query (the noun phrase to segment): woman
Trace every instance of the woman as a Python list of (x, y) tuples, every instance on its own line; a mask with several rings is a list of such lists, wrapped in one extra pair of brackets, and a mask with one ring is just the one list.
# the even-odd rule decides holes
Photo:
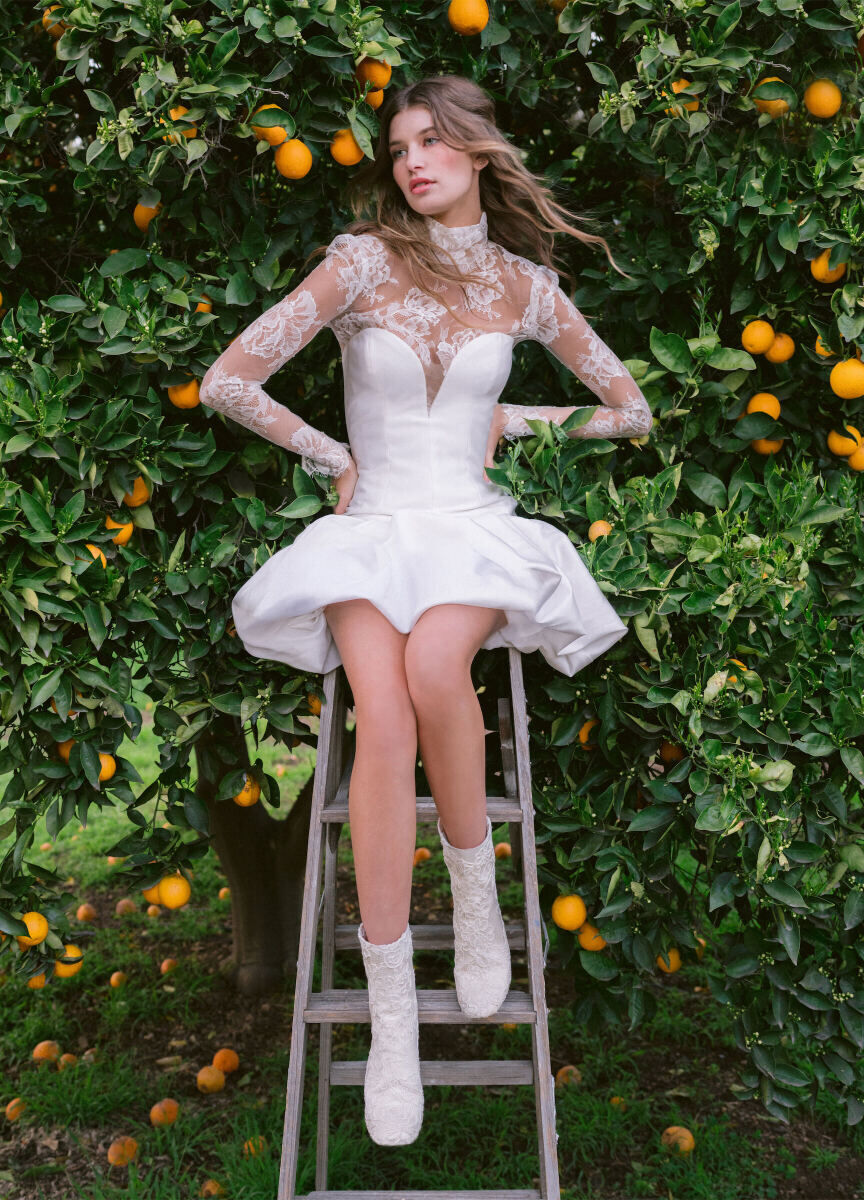
[[(485, 805), (484, 728), (469, 669), (478, 649), (508, 645), (541, 653), (555, 668), (571, 676), (627, 632), (565, 534), (547, 522), (515, 516), (516, 499), (485, 476), (499, 440), (533, 433), (524, 417), (564, 423), (577, 407), (535, 407), (496, 403), (510, 372), (513, 343), (529, 338), (541, 342), (603, 401), (566, 432), (573, 437), (637, 436), (651, 430), (651, 413), (634, 379), (573, 306), (548, 263), (554, 230), (605, 243), (574, 228), (494, 124), (494, 105), (478, 85), (460, 76), (438, 76), (396, 90), (379, 112), (380, 134), (374, 161), (354, 179), (363, 200), (376, 196), (376, 220), (356, 221), (326, 247), (326, 257), (295, 290), (251, 324), (207, 371), (201, 399), (277, 444), (301, 453), (304, 467), (334, 478), (339, 503), (259, 568), (233, 597), (236, 630), (250, 654), (323, 673), (343, 663), (356, 707), (356, 748), (349, 789), (349, 818), (361, 919), (358, 933), (369, 990), (372, 1036), (364, 1087), (366, 1129), (380, 1145), (414, 1142), (424, 1117), (409, 911), (416, 830), (415, 767), (418, 747), (439, 814), (438, 829), (453, 888), (455, 979), (458, 1003), (470, 1016), (497, 1013), (511, 982), (509, 947), (495, 889), (495, 858)], [(341, 344), (349, 443), (339, 443), (269, 398), (261, 384), (328, 324)]]

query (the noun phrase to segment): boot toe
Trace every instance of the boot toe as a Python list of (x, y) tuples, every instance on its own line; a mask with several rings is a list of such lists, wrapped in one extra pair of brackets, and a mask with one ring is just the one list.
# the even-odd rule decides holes
[(417, 1138), (423, 1123), (424, 1107), (422, 1086), (419, 1095), (412, 1091), (365, 1103), (365, 1122), (370, 1136), (378, 1145), (403, 1145), (413, 1143)]
[(511, 971), (508, 963), (506, 969), (487, 972), (481, 979), (459, 976), (456, 980), (457, 999), (462, 1010), (466, 1015), (481, 1017), (489, 1016), (499, 1011), (505, 1000), (510, 989), (511, 981)]

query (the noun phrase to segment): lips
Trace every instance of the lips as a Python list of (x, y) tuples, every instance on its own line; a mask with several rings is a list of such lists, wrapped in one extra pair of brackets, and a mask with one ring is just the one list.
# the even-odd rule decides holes
[(413, 180), (410, 186), (410, 190), (413, 192), (422, 187), (432, 185), (434, 181), (422, 179)]

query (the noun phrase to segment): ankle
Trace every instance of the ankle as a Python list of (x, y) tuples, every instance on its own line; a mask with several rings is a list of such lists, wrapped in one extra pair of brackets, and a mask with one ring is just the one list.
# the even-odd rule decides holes
[(361, 930), (363, 938), (367, 944), (381, 946), (392, 945), (404, 936), (409, 926), (406, 921), (400, 932), (394, 934), (392, 928), (372, 926), (371, 934), (365, 922), (361, 922)]

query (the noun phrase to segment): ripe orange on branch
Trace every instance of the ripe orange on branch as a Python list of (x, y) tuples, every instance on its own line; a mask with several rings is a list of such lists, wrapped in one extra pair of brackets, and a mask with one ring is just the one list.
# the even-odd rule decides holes
[[(699, 108), (699, 102), (697, 98), (691, 101), (684, 102), (680, 105), (674, 104), (670, 107), (664, 108), (664, 113), (671, 116), (676, 115), (683, 115), (683, 109), (694, 111)], [(692, 81), (685, 78), (681, 78), (673, 81), (671, 85), (673, 93), (677, 94), (691, 86)], [(665, 88), (661, 90), (664, 96), (668, 97), (668, 92)]]
[(240, 792), (234, 795), (233, 799), (236, 804), (243, 807), (249, 807), (255, 804), (258, 800), (260, 796), (260, 786), (257, 781), (252, 776), (247, 773), (245, 777), (244, 785)]
[(392, 73), (392, 68), (390, 64), (384, 61), (371, 58), (364, 58), (357, 66), (355, 70), (355, 77), (358, 83), (362, 88), (368, 82), (375, 89), (383, 89), (390, 81)]
[(768, 321), (761, 319), (749, 321), (741, 333), (741, 341), (743, 348), (751, 354), (764, 354), (773, 344), (775, 337), (775, 332), (772, 326)]
[[(775, 99), (762, 99), (755, 95), (753, 98), (756, 108), (761, 112), (769, 113), (773, 119), (788, 112), (789, 106), (786, 100), (781, 98)], [(762, 84), (770, 82), (785, 82), (775, 75), (768, 77), (764, 77), (757, 82), (756, 89)]]
[(146, 503), (150, 497), (150, 490), (148, 484), (141, 475), (137, 475), (133, 483), (132, 493), (128, 492), (124, 493), (123, 500), (129, 507), (137, 507)]
[[(288, 135), (284, 127), (280, 125), (261, 126), (250, 123), (251, 128), (256, 139), (265, 141), (272, 146), (278, 146), (285, 142)], [(280, 109), (281, 105), (274, 103), (263, 105), (256, 109), (255, 113), (261, 112), (267, 109)]]
[(163, 206), (160, 201), (156, 206), (147, 206), (138, 202), (133, 211), (133, 220), (137, 228), (142, 232), (146, 232), (150, 223), (153, 219), (161, 210)]
[(811, 274), (816, 281), (830, 283), (838, 281), (845, 273), (847, 265), (844, 261), (829, 269), (828, 263), (832, 248), (830, 247), (823, 250), (820, 254), (810, 261)]
[(480, 33), (488, 23), (490, 16), (489, 10), (486, 0), (451, 0), (447, 12), (448, 20), (454, 31), (464, 36), (469, 36)]
[(833, 392), (842, 399), (856, 399), (864, 395), (864, 364), (856, 358), (851, 358), (837, 363), (832, 369), (829, 376), (829, 384)]
[(351, 128), (341, 128), (334, 134), (329, 147), (331, 155), (335, 161), (343, 165), (354, 165), (364, 157), (364, 153), (357, 142)]
[(808, 111), (814, 116), (821, 118), (829, 118), (834, 116), (841, 107), (843, 97), (840, 88), (832, 81), (824, 78), (816, 80), (809, 84), (804, 93), (803, 102)]
[[(179, 121), (189, 111), (188, 107), (180, 105), (169, 110), (169, 116), (172, 121)], [(174, 144), (179, 144), (180, 140), (180, 134), (176, 133), (171, 133), (162, 136), (162, 141)], [(192, 125), (191, 127), (182, 131), (182, 136), (189, 138), (193, 138), (197, 136), (197, 126)], [(159, 123), (166, 124), (165, 119), (160, 116)]]
[(118, 545), (123, 545), (128, 542), (134, 530), (134, 522), (120, 522), (114, 521), (110, 516), (105, 519), (105, 527), (108, 529), (115, 529), (118, 531), (111, 540)]
[(558, 896), (553, 903), (551, 909), (552, 920), (561, 928), (570, 931), (575, 931), (583, 925), (587, 916), (587, 911), (584, 900), (576, 893)]
[(274, 152), (274, 161), (277, 170), (284, 178), (297, 179), (304, 177), (311, 168), (313, 160), (312, 154), (308, 146), (298, 138), (292, 138), (283, 142)]

